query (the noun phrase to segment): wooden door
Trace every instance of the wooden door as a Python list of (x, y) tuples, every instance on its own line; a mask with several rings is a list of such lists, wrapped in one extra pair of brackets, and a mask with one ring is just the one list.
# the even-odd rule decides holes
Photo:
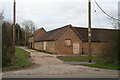
[(44, 41), (43, 44), (43, 49), (45, 52), (46, 48), (46, 41)]
[(79, 54), (79, 43), (73, 43), (73, 54)]

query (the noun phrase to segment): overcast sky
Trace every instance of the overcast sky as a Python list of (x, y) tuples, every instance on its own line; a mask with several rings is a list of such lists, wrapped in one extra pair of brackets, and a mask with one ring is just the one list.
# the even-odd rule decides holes
[[(21, 24), (24, 20), (31, 20), (36, 24), (37, 28), (43, 27), (47, 30), (51, 30), (56, 28), (61, 27), (65, 25), (72, 24), (73, 26), (84, 27), (88, 27), (88, 15), (88, 4), (87, 2), (88, 0), (53, 0), (16, 0), (17, 2), (17, 23)], [(95, 0), (92, 0), (92, 27), (103, 28), (113, 28), (113, 26), (109, 18), (104, 14), (101, 11), (96, 5), (94, 1)], [(96, 0), (103, 10), (106, 12), (110, 15), (116, 18), (118, 17), (118, 1), (120, 0)], [(12, 21), (12, 7), (13, 5), (12, 0), (0, 0), (0, 10), (4, 10), (4, 12), (5, 20), (10, 21)], [(96, 12), (94, 11), (95, 9), (96, 11)]]

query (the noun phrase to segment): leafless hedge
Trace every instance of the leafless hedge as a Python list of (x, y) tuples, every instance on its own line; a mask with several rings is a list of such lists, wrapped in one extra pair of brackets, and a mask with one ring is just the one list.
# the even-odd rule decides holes
[(3, 68), (5, 66), (13, 65), (11, 64), (15, 62), (15, 55), (14, 57), (15, 49), (15, 45), (14, 47), (13, 42), (12, 29), (12, 25), (11, 24), (7, 22), (3, 22), (2, 27), (2, 64)]

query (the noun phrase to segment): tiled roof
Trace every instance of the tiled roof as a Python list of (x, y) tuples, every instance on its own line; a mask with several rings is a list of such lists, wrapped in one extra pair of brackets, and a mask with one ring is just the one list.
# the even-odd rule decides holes
[[(91, 29), (91, 33), (92, 37), (91, 35), (91, 41), (96, 42), (100, 42), (103, 41), (101, 42), (105, 41), (109, 41), (107, 40), (111, 39), (109, 35), (112, 33), (117, 31), (118, 30), (108, 29), (103, 29), (97, 28), (93, 28)], [(83, 41), (88, 41), (88, 28), (74, 27), (74, 28), (78, 34), (82, 36), (84, 39)]]
[(48, 41), (54, 40), (58, 39), (56, 38), (60, 36), (58, 35), (60, 35), (70, 27), (68, 24), (67, 26), (65, 26), (60, 28), (54, 29), (56, 30), (49, 31), (45, 33), (35, 41), (47, 41), (50, 40)]
[[(84, 41), (88, 41), (88, 28), (76, 27), (72, 27), (72, 25), (67, 25), (65, 26), (60, 28), (54, 29), (56, 30), (49, 31), (43, 34), (41, 37), (37, 38), (36, 42), (37, 41), (51, 41), (56, 40), (61, 34), (62, 36), (62, 32), (63, 34), (68, 28), (72, 28), (80, 38), (81, 39)], [(115, 32), (117, 30), (108, 29), (92, 28), (91, 31), (92, 36), (91, 41), (96, 42), (107, 41), (111, 38), (107, 35), (110, 34), (111, 32)]]
[[(40, 32), (43, 30), (46, 32), (44, 28), (39, 28), (39, 29), (35, 31), (33, 35), (34, 35), (34, 41), (38, 40), (37, 39), (43, 35), (44, 34)], [(42, 34), (39, 34), (40, 33)]]
[(43, 27), (38, 29), (32, 34), (28, 36), (31, 37), (39, 33), (39, 30), (40, 32), (43, 28), (44, 31), (44, 28)]

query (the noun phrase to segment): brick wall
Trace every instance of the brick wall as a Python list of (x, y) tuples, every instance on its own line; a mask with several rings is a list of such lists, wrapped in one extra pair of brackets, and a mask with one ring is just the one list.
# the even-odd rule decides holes
[[(45, 41), (46, 43), (46, 50), (44, 51), (49, 52), (55, 53), (55, 41)], [(35, 42), (35, 47), (34, 48), (38, 50), (42, 50), (43, 52), (43, 42), (42, 41), (40, 42)]]
[[(74, 31), (70, 28), (63, 34), (63, 35), (58, 38), (58, 40), (56, 40), (56, 50), (55, 48), (56, 53), (61, 54), (73, 54), (73, 45), (74, 43), (78, 43), (80, 45), (79, 49), (80, 51), (79, 52), (81, 55), (82, 49), (82, 42)], [(70, 39), (71, 41), (71, 46), (67, 46), (65, 43), (66, 38), (67, 39)]]
[[(73, 54), (73, 43), (77, 43), (76, 42), (80, 45), (79, 49), (80, 51), (79, 52), (81, 55), (82, 49), (82, 42), (76, 34), (70, 27), (66, 32), (55, 41), (46, 41), (46, 51), (49, 52), (61, 54)], [(36, 45), (35, 49), (43, 50), (43, 47), (42, 49), (43, 45), (43, 42), (37, 42)], [(66, 46), (65, 41), (66, 39), (70, 39), (71, 41), (71, 46)]]
[[(77, 35), (70, 27), (65, 33), (64, 31), (64, 34), (59, 37), (56, 41), (46, 41), (46, 51), (49, 52), (61, 54), (73, 54), (73, 45), (74, 43), (78, 43), (79, 45), (79, 54), (82, 54), (87, 55), (88, 51), (88, 42), (82, 42), (82, 41)], [(92, 42), (91, 47), (92, 45), (92, 53), (93, 55), (97, 55), (102, 53), (102, 49), (106, 43), (98, 42)], [(43, 42), (35, 42), (35, 49), (39, 50), (43, 50)], [(65, 42), (66, 38), (67, 40), (71, 40), (71, 46), (67, 46)]]
[(49, 52), (55, 53), (55, 41), (46, 41), (46, 51)]
[[(35, 40), (39, 37), (43, 35), (43, 34), (47, 32), (42, 28), (38, 29), (37, 31), (35, 31), (33, 36), (29, 37), (29, 47), (30, 49), (32, 44), (32, 48), (40, 50), (38, 49), (43, 49), (41, 48), (42, 44), (42, 41), (41, 43), (37, 42), (34, 42), (34, 40)], [(37, 45), (37, 43), (38, 43), (38, 44)], [(41, 45), (41, 46), (40, 47), (40, 45)]]
[[(105, 43), (99, 42), (92, 42), (91, 45), (92, 53), (93, 55), (97, 55), (102, 53), (102, 49), (104, 48)], [(88, 42), (83, 42), (83, 53), (86, 54), (88, 53)]]
[(34, 49), (41, 50), (42, 50), (42, 42), (35, 42), (34, 45)]

